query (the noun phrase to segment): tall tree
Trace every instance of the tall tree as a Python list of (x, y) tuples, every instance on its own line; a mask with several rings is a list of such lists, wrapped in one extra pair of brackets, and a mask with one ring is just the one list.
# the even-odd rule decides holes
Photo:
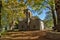
[[(0, 26), (1, 26), (1, 11), (2, 5), (2, 1), (0, 0)], [(0, 27), (0, 28), (1, 28), (1, 27)]]
[(55, 5), (57, 17), (57, 24), (56, 28), (59, 32), (60, 30), (60, 0), (55, 0)]
[[(11, 26), (13, 26), (13, 28), (18, 18), (20, 17), (24, 18), (26, 16), (23, 13), (22, 9), (24, 9), (25, 8), (25, 5), (21, 2), (19, 4), (16, 0), (2, 0), (3, 8), (2, 8), (2, 15), (1, 16), (2, 16), (1, 23), (2, 24), (2, 27), (4, 25), (3, 19), (5, 17), (4, 21), (6, 19), (6, 21), (5, 22), (7, 22), (7, 24), (5, 23), (5, 25), (9, 24), (10, 25), (11, 24)], [(5, 16), (5, 15), (7, 15)], [(21, 8), (20, 8), (21, 7)], [(4, 15), (4, 16), (3, 15)]]

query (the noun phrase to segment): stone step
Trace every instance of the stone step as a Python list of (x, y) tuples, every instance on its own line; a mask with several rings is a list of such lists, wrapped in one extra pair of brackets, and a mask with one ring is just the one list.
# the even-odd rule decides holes
[(43, 34), (41, 31), (41, 33), (37, 32), (33, 32), (29, 31), (31, 32), (9, 32), (5, 35), (10, 36), (14, 36), (12, 37), (17, 36), (35, 36)]
[(41, 31), (20, 31), (18, 32), (7, 32), (7, 34), (18, 34), (22, 33), (20, 34), (27, 33), (25, 34), (29, 33), (31, 34), (32, 33), (37, 33)]
[(22, 36), (20, 37), (27, 36), (38, 36), (38, 34), (23, 34), (19, 33), (21, 34), (13, 34), (7, 35), (5, 36), (17, 37)]
[(0, 39), (7, 40), (37, 40), (41, 37), (45, 36), (46, 34), (47, 33), (40, 31), (42, 32), (38, 31), (29, 31), (27, 32), (9, 32), (5, 35), (1, 37), (3, 38)]
[(29, 36), (25, 36), (27, 37), (4, 37), (1, 39), (14, 39), (12, 40), (16, 39), (14, 40), (19, 39), (26, 39), (24, 40), (31, 39), (38, 39), (40, 37), (38, 36), (33, 36), (35, 37)]

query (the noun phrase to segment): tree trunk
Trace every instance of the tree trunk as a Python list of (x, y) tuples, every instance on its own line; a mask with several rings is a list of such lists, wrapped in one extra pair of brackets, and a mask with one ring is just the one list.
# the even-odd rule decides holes
[(56, 28), (59, 32), (60, 30), (60, 0), (55, 0), (55, 6), (57, 14), (57, 24)]
[(0, 1), (0, 27), (1, 25), (1, 11), (2, 5), (2, 1)]
[(53, 29), (55, 32), (57, 23), (55, 12), (54, 6), (51, 5), (51, 8), (53, 20), (54, 25)]

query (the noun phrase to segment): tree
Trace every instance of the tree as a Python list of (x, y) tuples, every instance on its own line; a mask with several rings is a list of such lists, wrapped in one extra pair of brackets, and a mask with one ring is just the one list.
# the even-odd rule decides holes
[[(2, 5), (2, 1), (0, 0), (0, 27), (1, 25), (1, 11)], [(1, 26), (0, 29), (1, 31)]]
[(48, 0), (44, 2), (48, 3), (48, 5), (46, 6), (50, 11), (52, 14), (53, 19), (54, 27), (56, 27), (57, 22), (56, 18), (57, 20), (55, 10), (55, 4), (54, 0)]
[(52, 28), (53, 26), (53, 21), (52, 14), (49, 10), (47, 13), (46, 11), (46, 16), (44, 20), (45, 28)]
[[(2, 19), (1, 19), (1, 24), (4, 28), (7, 24), (10, 25), (11, 24), (12, 27), (14, 27), (15, 23), (17, 22), (17, 20), (20, 17), (24, 18), (26, 16), (24, 15), (22, 10), (23, 8), (22, 7), (23, 7), (22, 5), (24, 5), (23, 3), (21, 4), (21, 3), (17, 3), (17, 1), (16, 0), (13, 1), (12, 0), (10, 0), (6, 2), (6, 1), (2, 0), (3, 8), (1, 9), (2, 10), (2, 13), (1, 16), (2, 16)], [(6, 19), (6, 21), (4, 22), (4, 20)], [(3, 19), (4, 17), (5, 19)], [(25, 8), (25, 5), (24, 8)], [(20, 4), (18, 5), (18, 4)], [(5, 15), (7, 15), (5, 16)], [(4, 25), (5, 24), (5, 26)], [(13, 5), (12, 5), (13, 4)], [(20, 6), (19, 5), (20, 5)], [(21, 7), (21, 8), (20, 8)]]
[(60, 33), (60, 0), (55, 0), (55, 5), (57, 17), (57, 24), (56, 28)]

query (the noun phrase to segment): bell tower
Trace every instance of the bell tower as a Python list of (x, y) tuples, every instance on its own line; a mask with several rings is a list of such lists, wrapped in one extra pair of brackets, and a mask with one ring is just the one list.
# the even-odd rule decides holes
[(25, 9), (24, 12), (26, 16), (26, 22), (28, 30), (29, 30), (30, 24), (30, 13), (28, 9)]

